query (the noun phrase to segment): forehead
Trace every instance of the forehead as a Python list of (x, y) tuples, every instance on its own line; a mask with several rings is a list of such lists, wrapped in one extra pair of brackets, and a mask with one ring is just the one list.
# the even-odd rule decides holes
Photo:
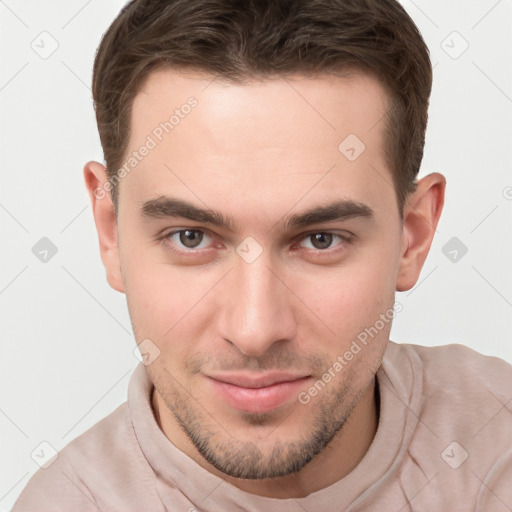
[(383, 150), (383, 119), (387, 109), (387, 95), (380, 83), (369, 75), (357, 72), (341, 77), (330, 75), (308, 78), (297, 75), (240, 84), (228, 83), (209, 75), (160, 70), (151, 73), (136, 96), (133, 105), (128, 155), (146, 145), (152, 147), (136, 164), (136, 170), (129, 175), (131, 194), (139, 199), (162, 194), (176, 195), (176, 186), (191, 199), (191, 193), (211, 195), (214, 189), (220, 197), (236, 185), (241, 196), (261, 201), (278, 193), (283, 201), (297, 199), (301, 189), (311, 189), (315, 182), (322, 181), (314, 187), (320, 193), (332, 191), (334, 185), (343, 187), (357, 201), (379, 194), (383, 175), (388, 187), (392, 181)]
[[(280, 143), (300, 146), (305, 142), (312, 145), (323, 139), (327, 143), (334, 143), (350, 129), (362, 139), (378, 136), (381, 131), (373, 129), (385, 113), (387, 106), (387, 96), (381, 84), (373, 77), (358, 71), (353, 71), (343, 76), (325, 75), (313, 78), (294, 75), (239, 84), (228, 82), (207, 74), (189, 73), (166, 70), (158, 70), (149, 75), (135, 98), (132, 111), (132, 140), (149, 133), (162, 122), (169, 119), (174, 112), (183, 108), (191, 97), (195, 98), (199, 108), (194, 108), (193, 117), (195, 128), (201, 127), (204, 134), (208, 134), (208, 141), (218, 146), (232, 147), (235, 141), (239, 148), (251, 149), (256, 145), (268, 146)], [(174, 130), (173, 137), (178, 142), (182, 130)]]

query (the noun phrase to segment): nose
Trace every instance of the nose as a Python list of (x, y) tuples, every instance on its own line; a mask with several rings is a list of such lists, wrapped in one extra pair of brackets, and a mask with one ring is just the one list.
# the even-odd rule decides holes
[(222, 302), (220, 303), (219, 328), (222, 337), (233, 344), (245, 355), (255, 357), (261, 356), (276, 343), (288, 341), (294, 338), (296, 334), (296, 318), (293, 306), (293, 294), (287, 286), (286, 279), (265, 255), (265, 250), (254, 262), (248, 263), (241, 258), (236, 257), (235, 266), (223, 284)]

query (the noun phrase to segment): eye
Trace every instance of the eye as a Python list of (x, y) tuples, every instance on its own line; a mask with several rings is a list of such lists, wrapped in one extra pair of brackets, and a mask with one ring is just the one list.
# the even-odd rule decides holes
[(203, 231), (196, 229), (184, 229), (172, 231), (166, 234), (164, 238), (169, 241), (180, 249), (184, 248), (187, 249), (201, 249), (208, 247), (208, 243), (201, 245), (206, 239), (207, 242), (210, 237)]
[[(341, 245), (342, 242), (348, 241), (348, 237), (333, 233), (329, 232), (315, 232), (317, 233), (312, 233), (306, 236), (303, 240), (311, 241), (311, 246), (307, 248), (310, 248), (320, 250), (325, 250), (331, 248), (334, 240), (336, 239), (340, 240), (340, 243), (335, 245)], [(302, 243), (298, 244), (303, 247)]]

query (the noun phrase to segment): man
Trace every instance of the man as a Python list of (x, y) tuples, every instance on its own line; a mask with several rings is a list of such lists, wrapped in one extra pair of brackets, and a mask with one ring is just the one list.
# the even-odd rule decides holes
[(392, 317), (402, 309), (394, 294), (414, 287), (429, 250), (444, 202), (445, 180), (438, 172), (416, 179), (422, 158), (432, 74), (428, 51), (412, 20), (394, 0), (284, 0), (239, 2), (232, 0), (141, 0), (128, 3), (103, 37), (94, 65), (93, 96), (106, 165), (91, 161), (84, 167), (108, 283), (126, 295), (133, 329), (144, 361), (131, 376), (127, 402), (64, 448), (54, 462), (34, 475), (14, 507), (15, 512), (32, 510), (173, 511), (370, 511), (512, 510), (512, 419), (510, 411), (512, 367), (500, 359), (484, 356), (458, 344), (432, 348), (389, 342)]

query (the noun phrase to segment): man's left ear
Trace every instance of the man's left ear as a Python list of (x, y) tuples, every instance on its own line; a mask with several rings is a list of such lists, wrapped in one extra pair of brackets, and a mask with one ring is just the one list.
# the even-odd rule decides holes
[(446, 180), (442, 174), (432, 173), (418, 181), (416, 190), (408, 196), (404, 209), (402, 240), (402, 249), (396, 288), (397, 291), (407, 291), (416, 284), (429, 251), (444, 204)]

